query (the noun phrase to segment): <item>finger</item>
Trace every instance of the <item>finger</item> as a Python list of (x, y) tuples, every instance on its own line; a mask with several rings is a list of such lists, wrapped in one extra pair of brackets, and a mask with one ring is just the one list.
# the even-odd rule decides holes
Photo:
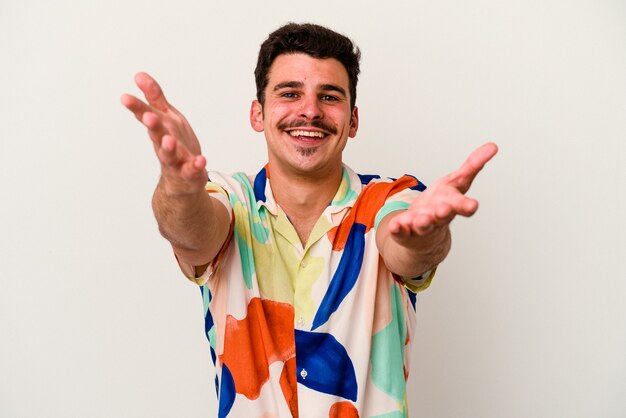
[(164, 135), (164, 129), (161, 118), (153, 112), (148, 111), (143, 114), (141, 121), (147, 128), (155, 133), (161, 133), (161, 135)]
[(181, 164), (177, 142), (172, 136), (166, 135), (161, 139), (160, 145), (157, 149), (157, 156), (160, 162), (165, 166), (176, 166)]
[(454, 209), (451, 203), (445, 202), (440, 202), (434, 210), (434, 217), (435, 222), (439, 222), (447, 220), (452, 217), (453, 217), (454, 213)]
[(154, 106), (157, 110), (166, 111), (170, 106), (166, 99), (160, 86), (151, 76), (144, 72), (141, 72), (135, 75), (135, 82), (144, 95), (149, 105)]
[(401, 235), (410, 232), (407, 226), (405, 221), (403, 221), (403, 217), (404, 213), (402, 213), (393, 217), (388, 225), (389, 232), (396, 235)]
[(417, 213), (413, 211), (407, 211), (393, 218), (389, 225), (389, 231), (398, 238), (402, 239), (404, 238), (408, 238), (415, 235), (424, 235), (430, 232), (436, 226), (436, 219), (430, 214), (425, 212)]
[(149, 111), (149, 106), (139, 99), (129, 94), (125, 94), (121, 96), (120, 100), (123, 106), (125, 106), (128, 110), (132, 112), (139, 121), (142, 121), (143, 114), (147, 111)]
[(205, 182), (207, 176), (205, 166), (206, 168), (206, 159), (202, 156), (195, 156), (189, 161), (184, 164), (181, 168), (181, 176), (185, 179), (190, 181), (195, 180), (200, 180), (200, 177), (204, 177)]
[(456, 193), (447, 195), (443, 201), (436, 203), (434, 211), (436, 216), (440, 220), (450, 222), (455, 215), (470, 216), (474, 214), (478, 208), (478, 203), (475, 199), (467, 197), (460, 193), (456, 192)]
[(457, 214), (469, 214), (472, 208), (466, 207), (468, 201), (472, 200), (459, 193), (456, 195), (448, 198), (448, 200), (442, 200), (431, 206), (425, 210), (423, 209), (419, 211), (408, 210), (400, 216), (397, 217), (402, 226), (401, 230), (406, 234), (424, 235), (429, 233), (436, 227), (441, 227), (449, 224)]
[(151, 109), (151, 108), (139, 99), (133, 96), (125, 94), (121, 98), (122, 104), (129, 109), (142, 124), (148, 128), (150, 137), (156, 146), (160, 146), (161, 139), (165, 132), (160, 116), (156, 115)]
[(422, 213), (412, 219), (411, 228), (412, 233), (423, 236), (427, 234), (432, 231), (437, 224), (437, 217), (427, 213)]
[(181, 176), (186, 179), (190, 180), (197, 176), (201, 172), (205, 171), (206, 163), (206, 159), (202, 156), (195, 156), (180, 142), (170, 135), (166, 135), (162, 138), (160, 147), (157, 151), (157, 155), (163, 166), (173, 168), (180, 171)]
[(470, 198), (465, 197), (464, 201), (460, 205), (456, 207), (456, 212), (461, 215), (467, 217), (471, 216), (478, 210), (479, 204), (477, 200)]
[(167, 133), (167, 132), (163, 125), (161, 117), (157, 115), (152, 112), (145, 112), (142, 117), (141, 122), (148, 130), (148, 134), (156, 150), (157, 150), (161, 147), (163, 138)]
[(464, 194), (470, 187), (476, 175), (480, 172), (487, 162), (491, 160), (495, 156), (498, 151), (497, 144), (489, 142), (484, 144), (471, 153), (469, 156), (459, 168), (449, 176), (450, 182)]

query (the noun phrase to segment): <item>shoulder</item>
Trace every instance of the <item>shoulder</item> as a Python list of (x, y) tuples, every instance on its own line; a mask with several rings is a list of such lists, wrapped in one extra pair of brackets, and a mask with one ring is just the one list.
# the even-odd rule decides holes
[[(206, 187), (207, 192), (212, 193), (218, 193), (226, 196), (231, 200), (240, 200), (252, 202), (258, 200), (257, 196), (260, 192), (262, 195), (265, 191), (264, 171), (266, 169), (262, 169), (257, 175), (249, 175), (241, 172), (237, 172), (232, 174), (227, 174), (216, 171), (208, 171), (208, 181)], [(261, 181), (262, 185), (257, 184)]]
[(414, 176), (406, 174), (398, 178), (390, 177), (385, 177), (373, 174), (359, 174), (357, 175), (361, 182), (361, 192), (359, 195), (359, 200), (366, 200), (371, 203), (376, 202), (383, 204), (391, 199), (394, 200), (403, 196), (411, 200), (415, 197), (427, 187)]
[(227, 191), (234, 191), (242, 188), (242, 187), (247, 189), (251, 187), (251, 183), (250, 176), (240, 172), (238, 172), (231, 174), (215, 171), (208, 171), (208, 185), (216, 189), (223, 189)]
[(381, 176), (376, 174), (357, 174), (358, 178), (361, 183), (361, 191), (358, 196), (354, 205), (353, 211), (362, 214), (366, 214), (371, 226), (377, 227), (380, 222), (384, 217), (392, 212), (407, 209), (410, 205), (426, 187), (423, 183), (418, 180), (415, 176), (406, 174), (398, 178)]
[(426, 189), (425, 184), (421, 182), (413, 175), (409, 174), (405, 174), (398, 178), (390, 177), (386, 177), (376, 174), (356, 174), (365, 190), (369, 186), (372, 188), (378, 188), (385, 187), (391, 190), (397, 190), (408, 189), (416, 191), (422, 191)]

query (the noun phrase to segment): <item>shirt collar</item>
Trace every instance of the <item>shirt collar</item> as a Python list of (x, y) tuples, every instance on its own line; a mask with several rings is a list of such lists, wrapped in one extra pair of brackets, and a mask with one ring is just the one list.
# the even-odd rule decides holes
[[(342, 179), (338, 189), (334, 197), (324, 212), (328, 214), (335, 214), (353, 206), (362, 189), (362, 185), (361, 178), (351, 168), (344, 164), (342, 167)], [(273, 195), (270, 184), (270, 175), (268, 165), (265, 165), (257, 174), (254, 179), (253, 187), (258, 210), (263, 206), (275, 217), (278, 213), (278, 206)]]

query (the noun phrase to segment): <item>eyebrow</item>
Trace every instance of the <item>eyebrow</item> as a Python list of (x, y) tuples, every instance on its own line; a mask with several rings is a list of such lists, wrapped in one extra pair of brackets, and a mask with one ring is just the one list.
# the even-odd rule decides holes
[[(273, 89), (274, 92), (282, 89), (289, 88), (298, 88), (300, 89), (304, 87), (304, 83), (299, 81), (287, 81), (276, 84)], [(347, 97), (345, 89), (337, 85), (331, 84), (324, 84), (320, 86), (321, 90), (326, 92), (333, 91), (337, 92), (346, 97)]]
[(274, 85), (273, 91), (275, 91), (286, 88), (303, 88), (304, 84), (303, 82), (293, 81), (288, 81), (279, 83), (275, 86)]

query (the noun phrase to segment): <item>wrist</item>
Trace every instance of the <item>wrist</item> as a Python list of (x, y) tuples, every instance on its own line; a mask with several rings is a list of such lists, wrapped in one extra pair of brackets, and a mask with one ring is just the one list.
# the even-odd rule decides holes
[(188, 199), (192, 200), (196, 199), (200, 196), (205, 194), (206, 174), (205, 172), (205, 178), (200, 178), (188, 181), (177, 177), (172, 178), (166, 175), (161, 175), (155, 191), (155, 195), (158, 194), (168, 199)]

